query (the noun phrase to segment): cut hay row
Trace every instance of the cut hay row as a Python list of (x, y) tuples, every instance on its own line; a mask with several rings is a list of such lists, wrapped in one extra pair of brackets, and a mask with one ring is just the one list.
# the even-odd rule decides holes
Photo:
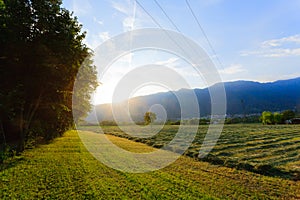
[[(266, 174), (273, 176), (279, 176), (290, 179), (300, 179), (300, 171), (297, 164), (291, 165), (288, 163), (294, 163), (300, 160), (300, 126), (294, 125), (275, 125), (269, 126), (257, 124), (243, 124), (241, 125), (225, 125), (217, 144), (210, 153), (204, 160), (216, 164), (239, 168), (244, 168), (248, 170)], [(169, 143), (173, 138), (178, 130), (178, 126), (165, 126), (159, 133), (152, 137), (148, 138), (139, 138), (131, 136), (123, 132), (116, 126), (105, 126), (101, 128), (105, 133), (144, 143), (152, 147), (160, 148)], [(197, 134), (193, 143), (185, 153), (185, 155), (195, 158), (197, 157), (207, 130), (209, 126), (200, 126)], [(180, 145), (169, 148), (177, 153), (179, 151)], [(183, 141), (183, 139), (176, 141), (179, 143)], [(92, 127), (84, 127), (83, 128), (89, 129)], [(267, 171), (256, 170), (258, 169), (267, 170)], [(98, 129), (94, 127), (94, 132)], [(269, 173), (268, 169), (272, 169)]]

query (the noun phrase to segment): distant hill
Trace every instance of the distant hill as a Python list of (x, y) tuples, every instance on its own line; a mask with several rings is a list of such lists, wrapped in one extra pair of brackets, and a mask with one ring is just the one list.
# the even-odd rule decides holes
[[(268, 83), (262, 83), (250, 81), (243, 81), (225, 82), (224, 85), (226, 93), (227, 103), (227, 114), (231, 115), (242, 114), (251, 114), (260, 113), (265, 110), (272, 111), (281, 111), (289, 109), (295, 109), (300, 108), (300, 77), (294, 79), (277, 81)], [(154, 104), (160, 104), (165, 108), (168, 119), (179, 119), (181, 115), (180, 107), (175, 95), (176, 94), (188, 99), (191, 92), (194, 91), (197, 96), (202, 117), (210, 115), (210, 97), (208, 88), (203, 89), (182, 89), (178, 91), (153, 94), (145, 96), (136, 97), (129, 100), (131, 117), (136, 121), (143, 121), (143, 114)], [(96, 106), (96, 115), (99, 121), (106, 120), (113, 120), (111, 108), (111, 104), (102, 104)], [(189, 118), (199, 117), (190, 109), (185, 110), (186, 114)], [(88, 116), (87, 121), (96, 121), (95, 117), (95, 113), (92, 113)], [(157, 116), (159, 120), (163, 114), (157, 111)], [(217, 87), (217, 84), (210, 87)], [(120, 108), (123, 106), (120, 103)]]

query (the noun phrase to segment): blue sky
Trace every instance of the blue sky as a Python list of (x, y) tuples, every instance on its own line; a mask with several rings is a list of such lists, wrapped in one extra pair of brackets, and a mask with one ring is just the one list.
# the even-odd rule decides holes
[[(300, 77), (300, 0), (253, 0), (249, 1), (233, 0), (188, 0), (213, 48), (211, 49), (205, 37), (198, 26), (187, 6), (185, 0), (157, 0), (161, 6), (184, 35), (198, 43), (207, 53), (215, 64), (223, 81), (244, 80), (251, 80), (263, 82)], [(159, 28), (156, 24), (134, 0), (63, 0), (63, 6), (73, 12), (83, 26), (83, 30), (88, 32), (85, 42), (90, 48), (94, 49), (104, 41), (125, 31), (142, 28), (151, 27)], [(117, 61), (100, 81), (104, 84), (97, 89), (94, 103), (103, 103), (111, 101), (112, 90), (122, 76), (136, 66), (149, 63), (158, 63), (172, 66), (183, 73), (193, 89), (207, 87), (202, 80), (193, 76), (193, 69), (174, 55), (147, 51), (126, 55)], [(164, 29), (176, 30), (153, 0), (139, 0), (139, 2), (155, 19)], [(143, 88), (133, 96), (166, 90), (156, 86)]]

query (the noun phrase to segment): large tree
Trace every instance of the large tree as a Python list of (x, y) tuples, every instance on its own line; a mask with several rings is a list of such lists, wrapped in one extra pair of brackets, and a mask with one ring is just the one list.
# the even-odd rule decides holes
[(283, 122), (282, 118), (282, 114), (278, 112), (275, 112), (273, 115), (274, 123), (277, 124), (282, 124)]
[(273, 124), (274, 122), (274, 116), (272, 112), (268, 111), (264, 111), (262, 114), (261, 119), (262, 117), (262, 123), (265, 124)]
[(289, 120), (293, 118), (295, 118), (296, 115), (294, 111), (290, 110), (286, 110), (282, 112), (282, 120), (284, 121)]
[(57, 0), (0, 0), (0, 76), (1, 80), (0, 91), (0, 132), (4, 142), (20, 141), (19, 145), (22, 150), (26, 141), (30, 139), (51, 139), (62, 134), (66, 130), (73, 126), (72, 107), (72, 98), (74, 82), (78, 71), (83, 61), (87, 58), (88, 62), (83, 67), (85, 68), (81, 74), (83, 80), (82, 74), (88, 77), (80, 87), (83, 92), (77, 95), (77, 99), (83, 106), (82, 112), (79, 116), (84, 116), (84, 112), (88, 111), (90, 107), (89, 98), (89, 93), (96, 88), (97, 84), (96, 77), (96, 70), (89, 58), (91, 54), (90, 50), (82, 43), (86, 33), (81, 32), (81, 26), (75, 17), (67, 10), (61, 7), (61, 1)]
[(145, 125), (148, 125), (153, 123), (156, 119), (156, 114), (152, 112), (146, 112), (144, 115), (144, 119)]

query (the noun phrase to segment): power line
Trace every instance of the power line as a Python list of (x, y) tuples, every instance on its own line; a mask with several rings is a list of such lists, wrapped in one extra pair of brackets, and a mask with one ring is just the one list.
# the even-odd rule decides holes
[[(188, 7), (198, 25), (206, 40), (209, 46), (216, 58), (218, 63), (219, 63), (221, 67), (223, 66), (220, 60), (217, 55), (217, 54), (208, 38), (198, 19), (192, 9), (189, 3), (188, 4), (188, 0), (186, 0)], [(156, 4), (164, 14), (174, 27), (179, 33), (183, 34), (178, 27), (163, 8), (158, 2), (159, 1), (155, 0), (154, 1)], [(187, 44), (191, 47), (189, 43)]]
[(156, 25), (157, 25), (162, 29), (164, 28), (159, 24), (157, 20), (155, 20), (155, 18), (141, 5), (138, 0), (135, 0), (135, 1), (142, 9), (153, 21), (153, 23), (154, 21)]
[[(161, 10), (167, 18), (175, 28), (177, 31), (183, 35), (183, 34), (178, 27), (174, 22), (169, 16), (165, 10), (163, 8), (158, 2), (159, 1), (155, 0), (154, 1), (156, 4)], [(185, 41), (188, 46), (196, 52), (196, 51), (187, 40), (188, 39), (184, 38)]]
[[(177, 47), (181, 49), (181, 51), (185, 53), (187, 55), (188, 55), (186, 51), (176, 42), (177, 41), (173, 39), (170, 35), (159, 23), (142, 5), (138, 0), (135, 0), (135, 1), (142, 9), (153, 21), (154, 23), (155, 21), (155, 24), (159, 26), (170, 39), (175, 43)], [(176, 27), (175, 23), (171, 22), (175, 25), (176, 29), (178, 29), (178, 33), (179, 32), (181, 33), (177, 26)], [(167, 18), (172, 21), (169, 17)], [(162, 9), (161, 6), (160, 8)]]
[(181, 32), (174, 22), (173, 21), (168, 15), (162, 7), (158, 2), (157, 0), (154, 0), (156, 4), (161, 10), (168, 19), (170, 21), (177, 31), (181, 33)]
[(208, 37), (205, 32), (198, 19), (190, 5), (188, 1), (189, 0), (185, 0), (186, 3), (192, 15), (197, 23), (197, 24), (205, 38), (207, 42), (213, 53), (216, 57), (217, 60), (221, 67), (223, 66), (217, 55), (217, 54), (208, 38)]

